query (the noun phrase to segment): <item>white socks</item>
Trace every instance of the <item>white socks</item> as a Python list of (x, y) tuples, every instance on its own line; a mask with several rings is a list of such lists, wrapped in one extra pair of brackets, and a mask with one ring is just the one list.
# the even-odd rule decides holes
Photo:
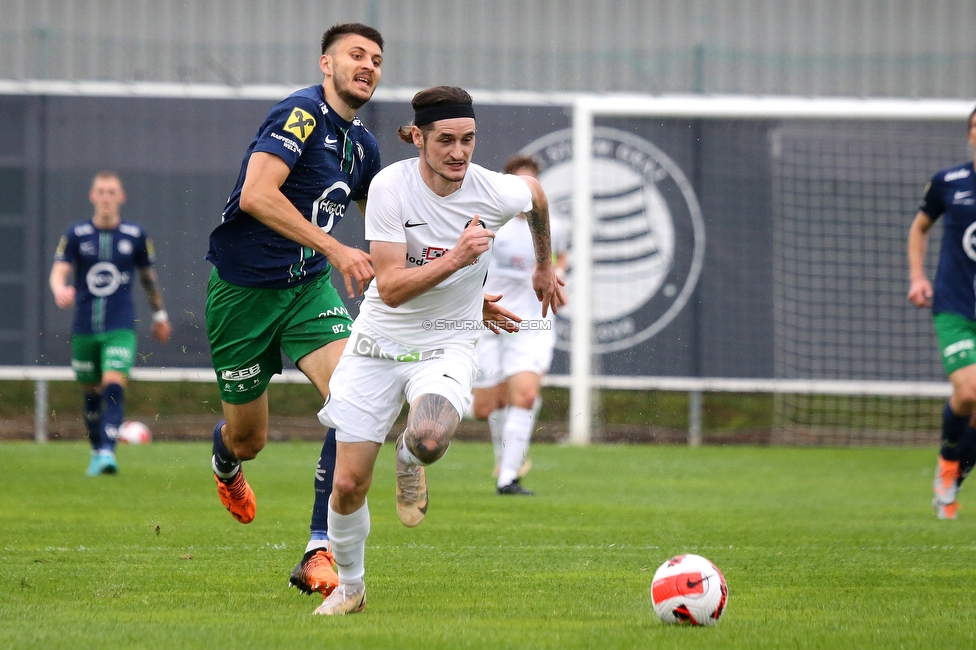
[(508, 407), (504, 407), (493, 410), (490, 414), (487, 419), (495, 456), (495, 465), (500, 466), (502, 458), (503, 448), (503, 432), (505, 420), (508, 413)]
[(420, 461), (409, 449), (404, 438), (404, 443), (397, 452), (399, 460), (403, 463), (413, 466), (422, 466), (427, 465)]
[(519, 470), (526, 455), (534, 426), (533, 410), (510, 406), (504, 427), (503, 436), (504, 441), (501, 464), (497, 483), (497, 487), (504, 487), (512, 483), (517, 478)]
[(330, 503), (328, 513), (328, 523), (331, 548), (338, 570), (340, 584), (355, 584), (363, 582), (364, 570), (365, 543), (370, 531), (370, 519), (367, 502), (354, 513), (347, 515), (342, 515), (334, 511)]

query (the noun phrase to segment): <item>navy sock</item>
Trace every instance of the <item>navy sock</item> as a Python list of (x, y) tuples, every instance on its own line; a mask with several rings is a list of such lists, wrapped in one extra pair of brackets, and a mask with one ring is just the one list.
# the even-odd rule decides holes
[(960, 473), (959, 484), (962, 483), (976, 464), (976, 429), (971, 426), (967, 426), (956, 448), (959, 456), (960, 464)]
[(327, 539), (328, 527), (328, 508), (332, 491), (336, 457), (336, 441), (334, 428), (328, 428), (316, 470), (314, 485), (315, 493), (310, 530), (312, 534), (312, 539)]
[(90, 393), (86, 392), (83, 394), (84, 400), (84, 406), (83, 415), (88, 437), (93, 450), (98, 450), (101, 445), (101, 395), (96, 392)]
[(963, 435), (970, 418), (970, 414), (962, 415), (958, 415), (954, 413), (947, 402), (943, 411), (942, 444), (940, 453), (944, 459), (952, 461), (959, 460), (958, 444)]
[(102, 438), (100, 448), (114, 451), (119, 428), (122, 423), (124, 415), (123, 407), (124, 391), (120, 384), (111, 383), (104, 386), (102, 393), (103, 409), (102, 407), (101, 430)]
[(226, 447), (222, 439), (221, 430), (226, 421), (222, 419), (215, 427), (213, 433), (213, 453), (217, 469), (221, 472), (228, 473), (241, 463)]

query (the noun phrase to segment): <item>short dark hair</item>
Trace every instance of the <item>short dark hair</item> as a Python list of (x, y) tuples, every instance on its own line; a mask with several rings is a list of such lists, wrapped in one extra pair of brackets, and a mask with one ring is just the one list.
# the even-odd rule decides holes
[[(437, 86), (417, 92), (410, 103), (415, 113), (421, 109), (443, 104), (457, 104), (472, 105), (473, 101), (469, 93), (460, 87), (446, 86)], [(400, 139), (407, 143), (412, 143), (411, 130), (413, 123), (399, 127), (397, 134)], [(433, 128), (432, 124), (427, 124), (418, 128), (426, 135)]]
[(384, 41), (379, 31), (362, 23), (347, 23), (345, 24), (337, 24), (328, 29), (323, 35), (321, 43), (321, 54), (326, 54), (328, 49), (338, 40), (342, 37), (349, 34), (356, 34), (368, 39), (376, 43), (382, 52), (384, 47)]
[(121, 179), (118, 173), (114, 171), (110, 170), (100, 170), (93, 178), (92, 185), (94, 186), (95, 182), (99, 180), (108, 179), (114, 179), (118, 182), (120, 187), (123, 187)]
[(515, 154), (507, 160), (503, 168), (504, 173), (508, 174), (512, 174), (521, 169), (524, 169), (530, 172), (535, 176), (539, 175), (540, 169), (539, 164), (533, 157), (522, 154)]

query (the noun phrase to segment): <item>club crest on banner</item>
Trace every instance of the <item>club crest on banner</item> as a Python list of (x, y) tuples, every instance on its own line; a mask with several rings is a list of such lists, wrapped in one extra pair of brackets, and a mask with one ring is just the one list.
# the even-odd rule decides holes
[[(592, 226), (594, 353), (622, 351), (650, 338), (665, 328), (685, 308), (700, 275), (704, 258), (705, 232), (700, 207), (691, 185), (677, 164), (649, 141), (616, 128), (595, 127), (591, 176), (594, 218)], [(566, 233), (572, 233), (572, 129), (563, 129), (541, 138), (524, 147), (522, 153), (533, 156), (540, 164), (539, 179), (548, 197), (551, 219), (561, 221)], [(558, 348), (568, 351), (573, 308), (572, 301), (557, 315)], [(573, 267), (571, 250), (566, 289), (573, 295)]]

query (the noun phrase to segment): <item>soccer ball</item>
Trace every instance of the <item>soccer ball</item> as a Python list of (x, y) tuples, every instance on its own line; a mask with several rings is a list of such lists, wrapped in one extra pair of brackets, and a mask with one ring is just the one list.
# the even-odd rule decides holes
[(728, 588), (722, 572), (707, 559), (698, 555), (687, 554), (673, 557), (660, 566), (654, 575), (651, 590), (651, 598), (655, 611), (664, 623), (681, 623), (699, 626), (711, 626), (718, 622), (726, 607), (728, 600)]
[(151, 432), (145, 424), (137, 421), (126, 421), (119, 427), (117, 439), (122, 442), (133, 444), (147, 444), (151, 442)]

